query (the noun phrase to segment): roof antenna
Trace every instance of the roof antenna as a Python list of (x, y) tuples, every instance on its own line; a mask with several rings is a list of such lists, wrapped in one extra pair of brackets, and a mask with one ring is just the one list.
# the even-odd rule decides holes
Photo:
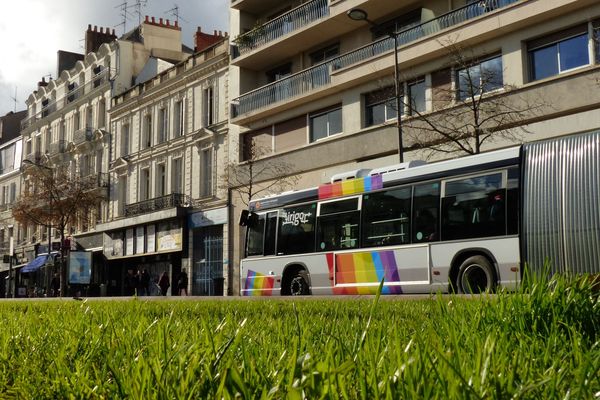
[(180, 16), (179, 11), (179, 6), (176, 4), (173, 5), (175, 6), (171, 9), (164, 12), (164, 14), (167, 14), (172, 15), (175, 17), (175, 21), (176, 21), (178, 25), (180, 20), (187, 23), (190, 22)]
[(135, 9), (134, 13), (138, 15), (138, 26), (140, 26), (142, 22), (142, 8), (147, 6), (147, 0), (136, 0), (134, 5), (130, 7)]
[(131, 15), (128, 11), (127, 1), (124, 1), (124, 2), (114, 7), (115, 8), (119, 8), (121, 12), (120, 15), (123, 19), (121, 23), (114, 26), (115, 27), (123, 26), (123, 34), (127, 33), (126, 28), (127, 21)]
[(16, 114), (17, 102), (18, 102), (17, 97), (17, 86), (15, 86), (15, 92), (14, 97), (11, 97), (11, 98), (14, 102), (14, 111)]

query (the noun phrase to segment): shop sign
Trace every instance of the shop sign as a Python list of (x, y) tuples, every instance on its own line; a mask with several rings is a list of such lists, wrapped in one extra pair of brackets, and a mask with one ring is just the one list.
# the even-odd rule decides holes
[(201, 227), (226, 224), (228, 221), (228, 209), (226, 207), (218, 209), (203, 211), (192, 214), (189, 217), (189, 227), (193, 229)]

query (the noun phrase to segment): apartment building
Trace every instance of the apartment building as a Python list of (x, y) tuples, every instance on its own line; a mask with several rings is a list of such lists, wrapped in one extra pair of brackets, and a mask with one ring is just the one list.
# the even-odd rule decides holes
[(115, 134), (111, 144), (110, 174), (112, 185), (108, 205), (109, 221), (98, 226), (104, 234), (104, 254), (109, 264), (109, 294), (117, 295), (128, 294), (132, 288), (127, 286), (127, 278), (139, 270), (148, 270), (153, 282), (158, 282), (160, 275), (166, 271), (171, 280), (169, 294), (178, 295), (177, 280), (183, 269), (188, 276), (188, 295), (223, 295), (223, 284), (227, 277), (223, 270), (228, 248), (228, 225), (227, 190), (218, 185), (219, 175), (227, 163), (227, 146), (228, 118), (227, 83), (229, 56), (229, 40), (223, 33), (206, 34), (199, 30), (195, 35), (195, 54), (178, 63), (171, 63), (159, 58), (152, 58), (148, 64), (153, 70), (148, 76), (141, 73), (135, 86), (113, 98), (110, 110), (111, 130)]
[[(103, 253), (103, 233), (96, 228), (98, 223), (106, 222), (111, 216), (109, 206), (109, 173), (111, 144), (118, 137), (112, 132), (108, 114), (112, 97), (128, 90), (136, 79), (152, 72), (149, 60), (162, 59), (172, 63), (180, 62), (193, 52), (181, 44), (181, 30), (178, 25), (147, 18), (141, 25), (117, 39), (113, 30), (88, 26), (85, 42), (86, 55), (59, 52), (57, 78), (47, 81), (43, 79), (27, 100), (27, 117), (22, 121), (21, 130), (24, 151), (23, 174), (24, 185), (28, 186), (28, 172), (41, 165), (45, 168), (66, 167), (71, 175), (87, 182), (91, 190), (96, 190), (103, 199), (97, 208), (68, 227), (65, 236), (71, 236), (70, 249), (93, 251), (92, 282), (92, 294), (97, 294), (100, 283), (106, 282), (107, 278)], [(30, 261), (35, 254), (46, 251), (50, 241), (54, 249), (61, 249), (60, 234), (53, 228), (48, 239), (47, 227), (30, 225), (24, 228), (23, 237), (27, 243), (17, 249), (17, 253)]]
[(19, 235), (20, 230), (12, 215), (12, 207), (20, 190), (20, 174), (19, 170), (22, 156), (22, 142), (19, 134), (20, 128), (20, 121), (26, 116), (26, 111), (10, 112), (0, 119), (0, 253), (3, 257), (0, 261), (0, 297), (4, 297), (11, 292), (9, 285), (15, 280), (9, 280), (8, 275), (11, 269), (11, 262), (14, 266), (18, 261), (13, 258), (11, 252), (21, 239)]
[[(299, 189), (329, 182), (332, 176), (341, 172), (396, 164), (399, 159), (399, 135), (396, 119), (400, 110), (404, 161), (428, 158), (441, 159), (461, 154), (431, 153), (416, 145), (421, 133), (412, 120), (455, 112), (465, 101), (464, 75), (467, 71), (472, 80), (492, 70), (497, 77), (485, 87), (484, 98), (506, 97), (507, 104), (519, 104), (523, 98), (540, 100), (518, 122), (527, 129), (511, 137), (507, 135), (486, 141), (479, 150), (484, 151), (521, 142), (600, 129), (598, 84), (600, 76), (600, 4), (592, 0), (411, 0), (394, 1), (374, 0), (232, 0), (230, 12), (232, 47), (230, 74), (231, 114), (230, 137), (230, 158), (244, 165), (249, 144), (266, 149), (262, 163), (286, 162), (300, 177)], [(241, 231), (233, 232), (235, 239), (233, 276), (237, 276), (242, 246)], [(453, 65), (451, 47), (463, 49), (467, 64)], [(396, 56), (400, 81), (397, 91), (390, 95), (389, 87), (394, 87)], [(238, 215), (244, 204), (235, 203), (232, 214)], [(393, 107), (396, 96), (401, 98), (402, 107)], [(512, 128), (500, 125), (499, 130)]]

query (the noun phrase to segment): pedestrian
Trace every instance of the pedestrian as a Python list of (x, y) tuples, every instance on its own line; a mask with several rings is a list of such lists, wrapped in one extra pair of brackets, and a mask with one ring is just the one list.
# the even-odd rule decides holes
[(150, 295), (150, 287), (149, 289), (151, 277), (147, 270), (148, 269), (143, 269), (142, 273), (141, 274), (140, 282), (141, 286), (142, 294), (148, 296)]
[(183, 269), (179, 276), (178, 283), (178, 293), (180, 296), (184, 295), (185, 292), (185, 296), (189, 295), (188, 294), (187, 288), (188, 284), (188, 276), (185, 269)]
[(60, 292), (60, 281), (58, 273), (54, 273), (50, 286), (51, 288), (51, 296), (54, 297), (58, 297)]
[(137, 286), (136, 282), (136, 278), (134, 274), (132, 269), (129, 269), (125, 278), (125, 295), (127, 296), (131, 296), (135, 295), (136, 288)]
[(168, 288), (170, 287), (170, 281), (166, 271), (164, 271), (161, 276), (158, 284), (160, 288), (162, 297), (167, 295)]

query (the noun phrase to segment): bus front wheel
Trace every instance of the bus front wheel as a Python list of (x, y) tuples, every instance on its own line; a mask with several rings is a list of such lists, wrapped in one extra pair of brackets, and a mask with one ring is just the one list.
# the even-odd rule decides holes
[(496, 286), (496, 282), (494, 270), (491, 264), (487, 258), (480, 255), (469, 257), (460, 265), (457, 280), (457, 286), (459, 293), (470, 294), (477, 294), (485, 292), (493, 292)]
[(306, 272), (302, 270), (296, 272), (291, 278), (289, 282), (289, 291), (290, 295), (294, 296), (305, 295), (310, 295), (308, 281), (308, 277)]

